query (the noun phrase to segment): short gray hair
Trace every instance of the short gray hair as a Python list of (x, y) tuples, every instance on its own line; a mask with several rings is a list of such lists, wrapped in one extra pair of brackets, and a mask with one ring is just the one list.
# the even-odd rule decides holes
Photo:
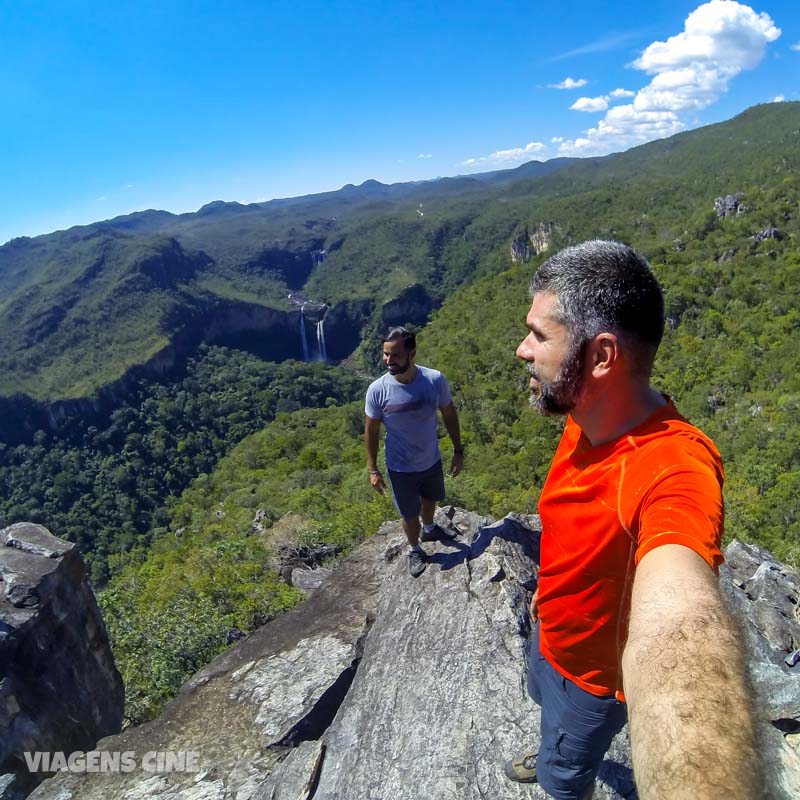
[(556, 299), (552, 316), (568, 328), (571, 346), (576, 349), (603, 331), (618, 333), (630, 349), (635, 369), (649, 376), (664, 329), (664, 310), (663, 291), (646, 260), (626, 244), (614, 241), (593, 240), (559, 251), (539, 267), (531, 283), (530, 294), (551, 293)]

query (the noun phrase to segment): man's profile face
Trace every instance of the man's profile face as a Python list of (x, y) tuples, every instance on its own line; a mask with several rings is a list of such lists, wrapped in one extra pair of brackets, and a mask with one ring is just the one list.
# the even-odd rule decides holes
[(413, 362), (416, 350), (406, 351), (403, 340), (401, 340), (387, 341), (383, 343), (383, 360), (386, 367), (390, 374), (395, 375), (400, 375), (406, 372), (410, 367)]
[(516, 355), (527, 362), (526, 366), (530, 376), (530, 403), (538, 412), (548, 415), (565, 415), (572, 411), (580, 397), (582, 386), (583, 362), (583, 346), (570, 347), (569, 332), (565, 325), (555, 320), (552, 314), (556, 301), (555, 296), (549, 293), (535, 294), (526, 322), (529, 332), (517, 348)]

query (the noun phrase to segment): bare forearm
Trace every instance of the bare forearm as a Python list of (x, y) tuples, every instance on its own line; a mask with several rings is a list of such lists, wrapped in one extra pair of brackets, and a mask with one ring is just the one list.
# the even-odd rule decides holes
[[(682, 571), (680, 581), (650, 579), (643, 586), (636, 575), (629, 637), (623, 657), (624, 688), (628, 705), (635, 779), (641, 800), (717, 800), (723, 797), (733, 800), (753, 800), (764, 796), (751, 707), (736, 628), (724, 605), (713, 573), (703, 563), (698, 570)], [(678, 548), (696, 559), (700, 558), (684, 548)]]
[(379, 445), (380, 429), (380, 425), (373, 425), (368, 422), (365, 428), (365, 442), (367, 454), (367, 465), (369, 470), (376, 470)]
[(457, 413), (454, 406), (451, 404), (441, 410), (442, 418), (448, 434), (453, 444), (454, 448), (458, 449), (462, 447), (461, 440), (460, 425)]

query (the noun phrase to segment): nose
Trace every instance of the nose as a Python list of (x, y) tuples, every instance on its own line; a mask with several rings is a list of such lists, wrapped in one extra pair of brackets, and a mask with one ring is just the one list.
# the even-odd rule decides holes
[(528, 361), (534, 361), (533, 352), (530, 343), (531, 334), (528, 334), (520, 343), (516, 351), (516, 356), (521, 359)]

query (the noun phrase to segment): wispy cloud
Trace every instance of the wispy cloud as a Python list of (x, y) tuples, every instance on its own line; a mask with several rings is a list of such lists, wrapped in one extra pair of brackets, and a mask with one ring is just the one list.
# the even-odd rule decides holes
[(641, 32), (632, 32), (606, 37), (550, 58), (551, 62), (563, 60), (577, 56), (614, 50), (631, 41), (642, 38)]
[(470, 158), (457, 165), (469, 167), (493, 165), (504, 166), (522, 161), (527, 157), (545, 150), (546, 146), (540, 142), (531, 142), (524, 147), (520, 147), (497, 151), (487, 156)]
[(548, 88), (563, 90), (568, 90), (582, 87), (587, 84), (587, 80), (582, 78), (580, 79), (575, 79), (568, 77), (559, 83), (553, 84), (549, 84)]
[(621, 98), (634, 97), (636, 93), (632, 91), (620, 88), (617, 88), (609, 93), (607, 97), (618, 99), (616, 98)]
[(798, 42), (791, 45), (790, 46), (791, 50), (800, 52), (800, 42)]
[(428, 153), (419, 153), (417, 156), (418, 159), (428, 159), (432, 158), (432, 154)]

